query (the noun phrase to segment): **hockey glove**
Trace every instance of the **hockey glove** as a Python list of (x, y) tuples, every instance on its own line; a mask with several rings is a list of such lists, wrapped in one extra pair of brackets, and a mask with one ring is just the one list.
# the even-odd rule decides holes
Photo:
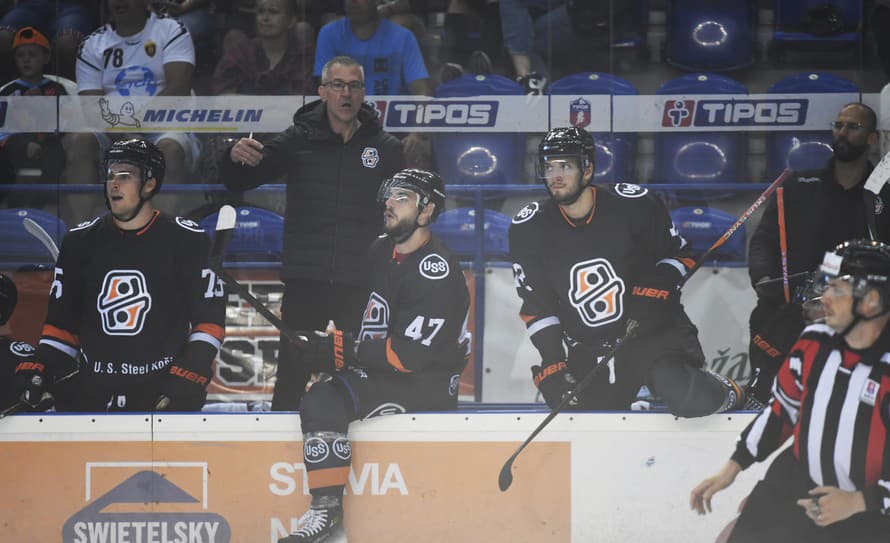
[(679, 282), (681, 277), (678, 271), (669, 265), (662, 263), (649, 272), (641, 275), (636, 283), (631, 287), (629, 295), (626, 299), (629, 318), (636, 320), (643, 331), (652, 331), (666, 324), (670, 317), (677, 314), (679, 307), (680, 293)]
[(43, 363), (32, 360), (27, 360), (19, 363), (15, 370), (14, 376), (16, 387), (20, 392), (19, 399), (30, 409), (36, 411), (43, 411), (50, 408), (54, 403), (54, 399), (49, 389), (52, 378), (46, 367)]
[(307, 342), (300, 351), (304, 367), (311, 373), (325, 372), (332, 373), (343, 369), (347, 367), (356, 365), (357, 359), (355, 342), (351, 333), (340, 330), (334, 330), (329, 333), (316, 331), (308, 336)]
[(155, 406), (155, 410), (184, 411), (198, 411), (203, 407), (206, 397), (206, 388), (210, 381), (211, 375), (207, 372), (200, 372), (187, 369), (181, 365), (173, 363), (166, 374), (162, 376), (159, 388), (160, 395)]
[(796, 304), (783, 304), (756, 329), (752, 328), (749, 349), (750, 363), (757, 377), (751, 384), (749, 392), (758, 400), (764, 403), (769, 400), (773, 381), (782, 363), (801, 333), (805, 325), (801, 307)]
[[(566, 395), (569, 394), (576, 384), (576, 380), (563, 360), (543, 366), (535, 365), (531, 367), (534, 383), (541, 393), (546, 403), (551, 409), (555, 409), (561, 402)], [(577, 398), (573, 398), (568, 404), (573, 406), (578, 404)]]
[(535, 72), (532, 72), (517, 79), (517, 83), (522, 86), (526, 95), (535, 96), (544, 94), (547, 87), (547, 78)]

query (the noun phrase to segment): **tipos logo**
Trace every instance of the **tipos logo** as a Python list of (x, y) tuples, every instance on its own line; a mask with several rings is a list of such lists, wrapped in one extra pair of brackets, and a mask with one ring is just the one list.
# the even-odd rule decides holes
[[(81, 543), (155, 541), (169, 543), (229, 543), (231, 539), (231, 529), (227, 521), (219, 514), (208, 512), (206, 496), (199, 500), (180, 487), (169, 481), (168, 475), (146, 470), (136, 473), (104, 494), (98, 497), (67, 520), (62, 528), (62, 543)], [(172, 504), (169, 511), (163, 511), (166, 504)], [(147, 508), (141, 504), (151, 504)]]
[(151, 308), (152, 301), (144, 275), (138, 270), (113, 270), (108, 272), (103, 280), (102, 287), (97, 300), (97, 309), (101, 316), (103, 330), (106, 334), (127, 336), (139, 334), (142, 330), (147, 315)]
[(569, 301), (577, 311), (581, 319), (587, 326), (594, 327), (601, 326), (616, 321), (622, 317), (622, 296), (625, 290), (624, 282), (616, 273), (608, 260), (599, 258), (578, 263), (573, 266), (570, 272), (570, 288), (568, 293)]

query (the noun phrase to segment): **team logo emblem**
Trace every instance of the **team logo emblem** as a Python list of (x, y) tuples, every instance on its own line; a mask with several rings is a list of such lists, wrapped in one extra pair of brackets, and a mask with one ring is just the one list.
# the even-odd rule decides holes
[(187, 218), (180, 217), (176, 217), (175, 222), (182, 227), (188, 230), (195, 232), (204, 232), (204, 230), (199, 224), (192, 220)]
[(641, 197), (648, 193), (648, 189), (635, 184), (627, 183), (617, 183), (614, 188), (619, 195), (629, 198), (636, 198)]
[(570, 288), (568, 294), (570, 303), (577, 311), (581, 319), (587, 326), (594, 327), (601, 326), (618, 320), (622, 314), (622, 296), (625, 290), (624, 282), (618, 277), (609, 261), (599, 258), (578, 263), (573, 266), (570, 273)]
[(131, 336), (141, 333), (147, 315), (151, 308), (152, 302), (145, 278), (140, 270), (113, 270), (108, 272), (103, 280), (102, 287), (97, 300), (97, 308), (101, 316), (102, 326), (104, 332), (109, 335), (122, 336)]
[(366, 147), (363, 151), (361, 156), (363, 165), (368, 168), (375, 168), (379, 162), (379, 154), (377, 149), (372, 147)]
[(524, 207), (516, 214), (512, 220), (513, 224), (519, 224), (527, 221), (531, 219), (539, 210), (539, 206), (538, 202), (533, 202), (528, 204)]
[(695, 100), (669, 100), (665, 102), (663, 114), (662, 126), (667, 127), (684, 127), (691, 126), (693, 119), (693, 115)]
[(352, 449), (351, 448), (351, 444), (349, 440), (345, 438), (337, 438), (333, 443), (331, 448), (335, 456), (340, 459), (348, 462), (351, 458)]
[(309, 437), (304, 444), (304, 462), (309, 463), (320, 463), (328, 458), (330, 451), (328, 444), (322, 439), (318, 437)]
[(144, 49), (146, 53), (149, 57), (153, 57), (156, 53), (157, 47), (155, 42), (153, 41), (149, 41), (144, 45)]
[(868, 379), (863, 388), (860, 397), (860, 401), (874, 407), (880, 386), (879, 383), (871, 379)]
[(98, 104), (100, 109), (100, 114), (103, 120), (112, 127), (120, 125), (129, 126), (140, 127), (141, 123), (135, 115), (136, 111), (135, 107), (132, 102), (127, 101), (122, 104), (118, 113), (113, 113), (110, 108), (108, 100), (103, 97), (98, 100)]
[(33, 346), (28, 343), (17, 341), (10, 343), (9, 349), (11, 353), (17, 356), (21, 357), (25, 357), (33, 354), (36, 350)]
[(570, 122), (574, 127), (582, 128), (586, 127), (590, 124), (591, 118), (591, 102), (579, 97), (575, 100), (571, 101), (569, 106), (570, 110)]
[(445, 278), (449, 273), (450, 269), (446, 260), (438, 254), (433, 253), (422, 259), (419, 265), (419, 273), (424, 277), (431, 280), (436, 280)]
[(884, 203), (881, 197), (877, 196), (875, 199), (874, 215), (878, 215), (882, 214), (884, 207)]
[(514, 282), (514, 287), (518, 289), (522, 288), (532, 293), (533, 288), (527, 284), (526, 277), (524, 270), (520, 264), (514, 263), (512, 266), (513, 270)]
[(388, 327), (390, 311), (387, 300), (375, 292), (372, 292), (363, 315), (361, 330), (359, 335), (360, 340), (371, 339), (382, 339), (386, 337), (388, 331)]

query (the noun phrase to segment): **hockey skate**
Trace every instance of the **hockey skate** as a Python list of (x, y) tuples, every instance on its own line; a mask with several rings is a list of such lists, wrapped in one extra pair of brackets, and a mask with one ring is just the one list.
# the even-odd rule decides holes
[(343, 524), (343, 512), (342, 507), (327, 507), (311, 506), (300, 519), (296, 530), (287, 537), (279, 539), (277, 543), (319, 543), (323, 542), (334, 543), (345, 543), (346, 539)]

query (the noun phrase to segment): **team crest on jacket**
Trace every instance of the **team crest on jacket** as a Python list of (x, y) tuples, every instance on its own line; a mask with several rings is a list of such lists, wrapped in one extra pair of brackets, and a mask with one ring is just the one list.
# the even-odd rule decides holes
[(364, 312), (359, 336), (360, 340), (373, 339), (382, 339), (386, 337), (388, 331), (389, 315), (390, 311), (387, 300), (375, 292), (371, 292), (368, 303)]
[(525, 206), (520, 210), (516, 214), (512, 220), (513, 224), (518, 224), (523, 223), (529, 220), (538, 212), (540, 207), (538, 202), (531, 202)]
[(431, 280), (436, 280), (445, 278), (449, 273), (450, 269), (447, 261), (442, 257), (436, 253), (432, 253), (423, 258), (419, 264), (419, 273), (424, 277)]
[(601, 326), (618, 320), (622, 315), (622, 296), (625, 290), (624, 281), (617, 275), (609, 260), (598, 258), (575, 264), (571, 269), (570, 288), (568, 293), (570, 302), (577, 311), (582, 321), (589, 327)]
[(620, 195), (629, 198), (636, 198), (641, 197), (648, 193), (648, 189), (639, 186), (639, 185), (628, 183), (617, 183), (615, 186), (615, 191)]
[(147, 315), (151, 308), (152, 302), (145, 278), (142, 272), (138, 270), (111, 270), (105, 276), (97, 301), (97, 308), (101, 316), (103, 330), (107, 335), (124, 336), (136, 335), (141, 332)]
[(379, 161), (379, 153), (377, 149), (373, 147), (365, 147), (363, 151), (361, 156), (363, 165), (368, 168), (374, 168), (378, 165)]

